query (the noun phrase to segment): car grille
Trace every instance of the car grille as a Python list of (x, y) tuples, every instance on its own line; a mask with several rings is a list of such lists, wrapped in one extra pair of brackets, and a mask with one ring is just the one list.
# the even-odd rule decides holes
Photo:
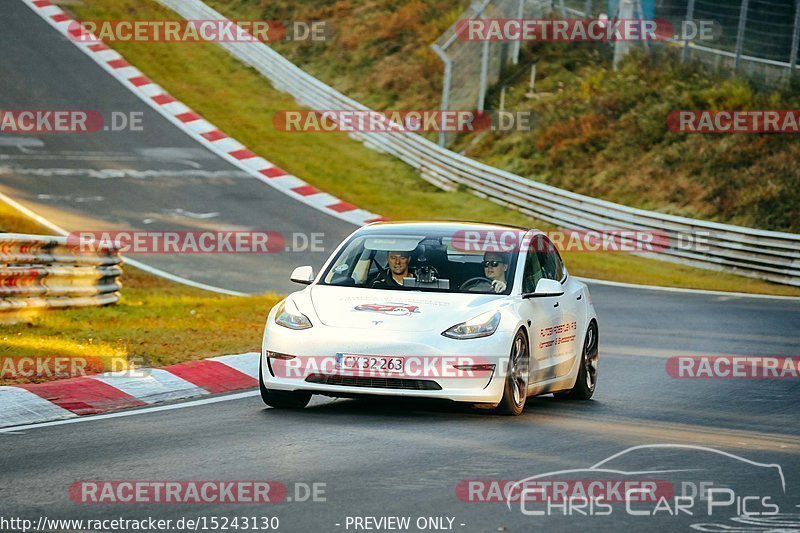
[(391, 389), (414, 390), (441, 390), (442, 388), (437, 382), (430, 380), (391, 378), (364, 377), (352, 376), (313, 374), (306, 378), (306, 382), (330, 385)]

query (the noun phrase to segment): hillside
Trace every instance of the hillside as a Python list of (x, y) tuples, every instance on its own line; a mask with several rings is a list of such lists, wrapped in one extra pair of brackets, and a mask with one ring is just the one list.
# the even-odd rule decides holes
[[(800, 105), (798, 86), (766, 91), (742, 79), (723, 79), (699, 67), (682, 65), (670, 52), (653, 58), (634, 53), (617, 73), (611, 70), (609, 48), (601, 45), (550, 43), (524, 45), (521, 71), (507, 76), (519, 80), (508, 84), (506, 109), (535, 111), (537, 118), (533, 132), (484, 134), (460, 139), (454, 147), (477, 159), (556, 186), (637, 207), (731, 223), (792, 232), (800, 232), (800, 143), (795, 135), (757, 134), (709, 135), (669, 133), (665, 116), (674, 109), (797, 109)], [(439, 107), (442, 65), (428, 45), (460, 16), (468, 1), (326, 0), (212, 0), (210, 4), (231, 18), (329, 21), (330, 37), (326, 42), (276, 43), (275, 48), (309, 72), (365, 104), (378, 109), (427, 109)], [(528, 65), (537, 61), (537, 99), (526, 98)], [(498, 106), (497, 90), (490, 95), (490, 106)], [(378, 13), (392, 12), (388, 19)]]

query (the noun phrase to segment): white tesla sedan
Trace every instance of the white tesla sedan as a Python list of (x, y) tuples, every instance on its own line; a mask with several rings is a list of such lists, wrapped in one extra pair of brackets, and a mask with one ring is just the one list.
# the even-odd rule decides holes
[(591, 398), (596, 386), (598, 358), (598, 322), (587, 286), (569, 275), (555, 247), (542, 232), (513, 227), (461, 222), (393, 222), (372, 224), (356, 230), (335, 250), (318, 275), (308, 265), (295, 269), (290, 279), (307, 287), (288, 296), (270, 311), (263, 338), (260, 377), (262, 398), (267, 405), (280, 408), (303, 408), (314, 394), (342, 397), (378, 395), (438, 398), (493, 407), (500, 413), (521, 414), (528, 396), (552, 393), (561, 398), (585, 400)]

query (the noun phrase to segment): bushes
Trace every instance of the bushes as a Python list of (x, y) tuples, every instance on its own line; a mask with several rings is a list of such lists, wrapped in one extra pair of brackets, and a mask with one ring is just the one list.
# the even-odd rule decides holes
[(515, 151), (470, 144), (467, 153), (508, 169), (510, 160), (517, 158), (514, 171), (578, 192), (645, 208), (763, 228), (799, 232), (800, 147), (794, 134), (672, 134), (666, 127), (666, 116), (674, 109), (797, 109), (800, 97), (789, 89), (769, 91), (759, 90), (743, 79), (723, 79), (709, 74), (700, 67), (682, 64), (670, 52), (651, 56), (633, 53), (617, 72), (611, 71), (608, 59), (602, 56), (575, 66), (574, 49), (566, 52), (563, 61), (548, 51), (565, 45), (548, 44), (537, 47), (547, 65), (537, 70), (542, 74), (537, 82), (543, 93), (533, 104), (523, 100), (506, 100), (509, 108), (531, 107), (537, 115), (536, 128), (530, 132), (515, 132), (512, 136), (526, 141), (494, 139), (499, 145), (526, 146)]

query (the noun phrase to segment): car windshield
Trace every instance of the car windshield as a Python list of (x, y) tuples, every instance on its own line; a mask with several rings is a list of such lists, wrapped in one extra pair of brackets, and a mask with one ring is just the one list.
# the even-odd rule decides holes
[(510, 294), (518, 252), (501, 252), (477, 250), (469, 250), (458, 238), (454, 239), (452, 235), (430, 234), (407, 235), (371, 232), (367, 234), (355, 235), (339, 252), (322, 276), (321, 284), (378, 289), (468, 293)]

